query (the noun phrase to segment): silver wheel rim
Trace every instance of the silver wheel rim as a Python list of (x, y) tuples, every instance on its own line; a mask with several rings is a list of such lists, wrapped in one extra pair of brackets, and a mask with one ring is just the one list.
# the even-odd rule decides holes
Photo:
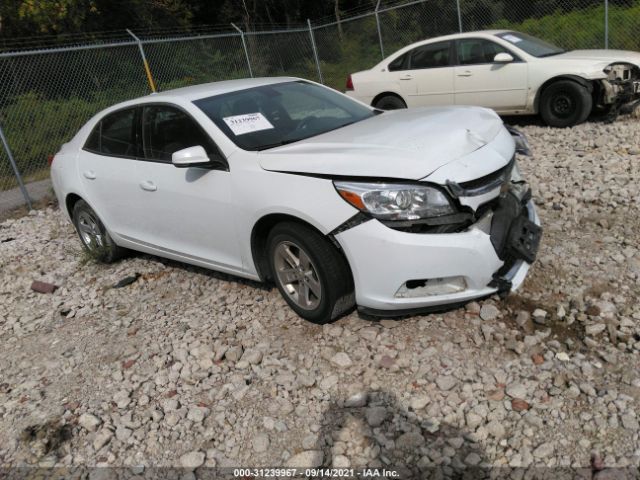
[(77, 225), (80, 236), (86, 247), (90, 249), (94, 249), (104, 247), (104, 236), (100, 230), (97, 218), (93, 214), (83, 211), (79, 213)]
[(289, 298), (299, 307), (306, 310), (313, 310), (317, 308), (321, 301), (322, 297), (322, 288), (316, 268), (308, 254), (300, 246), (288, 241), (283, 241), (276, 246), (274, 253), (274, 264), (278, 281)]

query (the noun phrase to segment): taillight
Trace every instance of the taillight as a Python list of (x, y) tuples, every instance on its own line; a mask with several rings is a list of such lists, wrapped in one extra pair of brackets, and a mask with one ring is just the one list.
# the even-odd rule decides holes
[(353, 81), (352, 82), (352, 77), (350, 74), (347, 78), (346, 85), (346, 90), (354, 90)]
[(50, 154), (47, 158), (47, 162), (50, 168), (52, 166), (55, 156), (56, 155)]

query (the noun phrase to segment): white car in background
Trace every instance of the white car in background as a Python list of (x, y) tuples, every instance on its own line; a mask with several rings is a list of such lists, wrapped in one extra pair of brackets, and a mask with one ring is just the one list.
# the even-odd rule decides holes
[(116, 105), (96, 115), (54, 156), (51, 174), (59, 204), (74, 224), (85, 248), (104, 261), (113, 261), (129, 248), (256, 280), (273, 280), (287, 302), (301, 316), (313, 322), (328, 322), (356, 305), (369, 314), (404, 314), (512, 290), (522, 283), (538, 248), (540, 229), (528, 186), (520, 176), (515, 159), (516, 144), (524, 148), (524, 138), (507, 130), (495, 112), (472, 106), (381, 112), (316, 83), (292, 78), (265, 78), (219, 82), (163, 92)]
[(615, 116), (619, 110), (629, 111), (637, 106), (640, 98), (640, 52), (613, 50), (585, 50), (567, 51), (527, 34), (503, 30), (488, 30), (439, 37), (406, 46), (370, 69), (350, 75), (347, 81), (347, 95), (380, 109), (394, 109), (410, 107), (451, 105), (475, 105), (490, 108), (504, 115), (539, 114), (548, 125), (559, 127), (573, 126), (582, 122), (595, 110)]

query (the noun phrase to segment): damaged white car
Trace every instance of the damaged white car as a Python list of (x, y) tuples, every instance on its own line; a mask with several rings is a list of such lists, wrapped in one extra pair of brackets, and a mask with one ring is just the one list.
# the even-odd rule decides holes
[(549, 126), (565, 127), (583, 123), (592, 112), (608, 115), (612, 120), (620, 112), (629, 113), (640, 104), (640, 52), (614, 50), (582, 50), (568, 51), (527, 34), (504, 30), (488, 30), (445, 36), (414, 43), (399, 50), (369, 70), (351, 74), (347, 80), (347, 94), (377, 108), (386, 109), (442, 105), (475, 105), (491, 108), (503, 115), (539, 114)]
[(52, 160), (52, 180), (60, 205), (75, 225), (84, 247), (106, 262), (114, 260), (129, 248), (256, 280), (273, 281), (291, 307), (302, 317), (322, 324), (357, 306), (368, 314), (395, 315), (427, 310), (515, 289), (522, 283), (538, 248), (541, 232), (528, 185), (519, 174), (515, 149), (526, 150), (526, 139), (516, 132), (507, 130), (495, 112), (473, 106), (380, 112), (314, 82), (288, 78), (267, 78), (214, 83), (164, 92), (116, 105), (94, 116)]

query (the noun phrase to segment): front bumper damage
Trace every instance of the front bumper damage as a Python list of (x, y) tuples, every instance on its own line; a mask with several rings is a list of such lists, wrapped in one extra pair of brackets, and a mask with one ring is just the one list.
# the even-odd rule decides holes
[(632, 113), (635, 109), (640, 108), (640, 66), (621, 62), (609, 65), (605, 71), (607, 78), (600, 81), (600, 92), (598, 103), (600, 108), (606, 110), (611, 121), (615, 119), (618, 114), (625, 114)]
[(473, 224), (458, 232), (440, 233), (421, 233), (391, 228), (376, 220), (370, 220), (341, 232), (335, 237), (341, 246), (352, 268), (359, 311), (372, 316), (400, 316), (442, 310), (497, 293), (503, 295), (518, 288), (524, 280), (537, 252), (541, 235), (540, 222), (531, 199), (531, 194), (527, 184), (513, 177), (502, 185), (500, 194), (476, 210), (476, 219)]

